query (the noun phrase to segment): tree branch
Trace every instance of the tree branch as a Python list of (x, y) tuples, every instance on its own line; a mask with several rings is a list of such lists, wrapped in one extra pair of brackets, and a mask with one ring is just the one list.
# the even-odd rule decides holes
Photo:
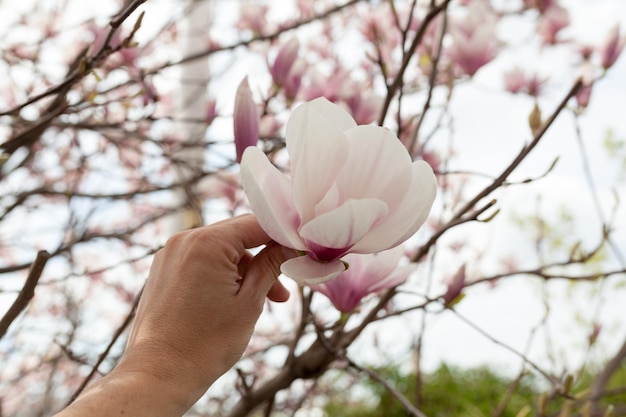
[(120, 326), (118, 327), (104, 351), (100, 354), (96, 362), (92, 367), (90, 373), (86, 376), (70, 398), (66, 405), (69, 406), (83, 391), (96, 374), (100, 365), (102, 364), (109, 354), (112, 348), (129, 325), (134, 317), (140, 299), (143, 292), (143, 287), (137, 295), (129, 312)]
[(357, 370), (366, 374), (370, 378), (384, 386), (387, 391), (396, 399), (400, 402), (405, 409), (409, 416), (418, 417), (428, 417), (417, 408), (400, 392), (396, 389), (387, 381), (382, 376), (375, 372), (369, 369), (360, 366), (355, 363), (350, 359), (346, 358), (350, 366)]
[(600, 400), (602, 399), (605, 388), (613, 374), (617, 371), (626, 357), (626, 341), (625, 339), (621, 347), (600, 373), (596, 376), (592, 384), (590, 397), (591, 403), (592, 415), (601, 415), (601, 407)]
[(40, 251), (31, 266), (31, 269), (22, 288), (17, 297), (9, 309), (0, 321), (0, 339), (5, 335), (10, 325), (26, 307), (35, 294), (35, 290), (44, 268), (51, 255), (45, 251)]
[(410, 62), (415, 54), (416, 50), (424, 36), (429, 25), (439, 13), (446, 9), (451, 0), (445, 0), (440, 5), (431, 8), (431, 9), (424, 19), (409, 48), (405, 53), (404, 58), (397, 75), (392, 84), (387, 87), (387, 93), (378, 122), (379, 125), (382, 125), (389, 109), (392, 100), (399, 88), (403, 82), (404, 74)]

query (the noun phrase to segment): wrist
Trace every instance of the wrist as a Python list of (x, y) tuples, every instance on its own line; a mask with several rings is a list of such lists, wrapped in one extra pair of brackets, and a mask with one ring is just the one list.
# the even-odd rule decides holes
[(154, 375), (138, 371), (115, 370), (89, 387), (66, 409), (59, 413), (57, 417), (75, 417), (88, 415), (93, 417), (125, 415), (133, 416), (172, 417), (182, 416), (195, 402), (202, 394), (190, 392), (183, 387)]

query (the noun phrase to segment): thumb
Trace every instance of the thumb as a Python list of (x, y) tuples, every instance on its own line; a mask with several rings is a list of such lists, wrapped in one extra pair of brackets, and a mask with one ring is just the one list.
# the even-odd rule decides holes
[(276, 280), (280, 274), (280, 265), (290, 257), (289, 254), (291, 250), (287, 249), (275, 242), (271, 242), (251, 260), (246, 269), (238, 295), (239, 296), (262, 303), (269, 293), (275, 301), (285, 301), (289, 295), (288, 291)]

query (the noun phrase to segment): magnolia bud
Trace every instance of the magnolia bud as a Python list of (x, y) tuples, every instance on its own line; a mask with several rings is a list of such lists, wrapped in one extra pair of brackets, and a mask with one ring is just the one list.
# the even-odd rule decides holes
[(234, 123), (234, 139), (236, 150), (236, 159), (240, 163), (245, 148), (257, 145), (259, 138), (259, 118), (256, 105), (253, 100), (251, 91), (246, 77), (242, 81), (237, 90), (235, 101), (233, 121)]

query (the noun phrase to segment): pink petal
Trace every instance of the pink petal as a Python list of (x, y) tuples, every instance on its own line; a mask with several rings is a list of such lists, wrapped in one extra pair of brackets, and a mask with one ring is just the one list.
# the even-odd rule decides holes
[(288, 179), (271, 164), (263, 152), (255, 147), (248, 147), (244, 153), (241, 164), (241, 171), (242, 185), (247, 196), (251, 207), (261, 226), (272, 239), (284, 246), (300, 250), (306, 250), (305, 245), (296, 231), (300, 224), (300, 220), (292, 201), (291, 185)]
[(304, 239), (326, 248), (349, 248), (369, 232), (372, 227), (386, 217), (388, 212), (387, 206), (383, 201), (375, 199), (364, 199), (360, 200), (349, 200), (336, 209), (316, 217), (301, 227), (300, 236)]
[(395, 287), (405, 282), (411, 274), (415, 272), (418, 266), (418, 264), (413, 263), (397, 267), (396, 269), (382, 280), (377, 281), (376, 283), (369, 288), (370, 292), (380, 292), (380, 291)]
[(336, 261), (324, 263), (318, 262), (307, 256), (301, 256), (286, 261), (281, 266), (281, 272), (301, 285), (313, 285), (322, 283), (330, 280), (336, 277), (346, 269), (344, 264), (340, 261)]
[(389, 216), (372, 230), (350, 250), (356, 253), (374, 253), (394, 247), (402, 243), (416, 232), (426, 219), (433, 204), (436, 193), (436, 178), (430, 166), (425, 161), (415, 161), (412, 166), (413, 172), (411, 185), (409, 189), (395, 211), (390, 211)]
[(351, 276), (346, 275), (347, 271), (332, 280), (312, 287), (315, 290), (325, 295), (339, 311), (346, 312), (350, 312), (354, 310), (368, 293), (360, 288), (355, 287)]
[[(316, 205), (324, 196), (330, 188), (347, 157), (348, 151), (348, 144), (341, 127), (333, 123), (333, 121), (317, 111), (313, 101), (302, 105), (295, 110), (287, 123), (286, 140), (291, 163), (291, 173), (293, 185), (294, 204), (304, 224), (314, 216), (314, 209)], [(335, 106), (335, 111), (342, 110)]]
[(349, 264), (349, 268), (334, 279), (311, 288), (325, 295), (339, 311), (352, 312), (360, 303), (363, 298), (370, 294), (394, 287), (404, 282), (411, 273), (416, 270), (417, 264), (398, 266), (398, 261), (402, 258), (404, 250), (401, 246), (391, 250), (371, 255), (361, 255), (349, 254), (342, 259)]
[[(370, 289), (376, 286), (377, 283), (387, 276), (393, 273), (404, 254), (404, 246), (399, 246), (392, 249), (370, 255), (350, 254), (343, 259), (352, 266), (359, 265), (363, 271), (357, 271), (357, 268), (350, 268), (351, 272), (359, 273), (361, 276), (360, 280), (363, 286), (367, 288), (369, 293), (374, 291)], [(352, 259), (357, 257), (360, 259)]]

